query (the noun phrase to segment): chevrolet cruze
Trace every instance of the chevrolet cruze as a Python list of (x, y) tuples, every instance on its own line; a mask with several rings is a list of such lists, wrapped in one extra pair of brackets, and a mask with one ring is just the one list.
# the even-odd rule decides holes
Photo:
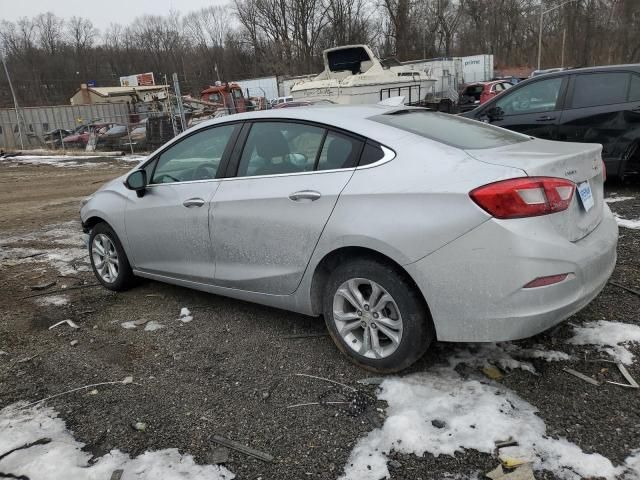
[(206, 122), (174, 138), (126, 175), (103, 186), (82, 206), (81, 217), (95, 276), (107, 288), (118, 291), (130, 287), (138, 276), (311, 315), (323, 315), (328, 329), (339, 350), (362, 367), (381, 372), (400, 371), (421, 357), (433, 340), (464, 342), (502, 341), (523, 338), (548, 329), (587, 305), (605, 285), (616, 263), (617, 225), (603, 198), (604, 171), (600, 145), (541, 140), (468, 119), (402, 106), (319, 106), (238, 114)]

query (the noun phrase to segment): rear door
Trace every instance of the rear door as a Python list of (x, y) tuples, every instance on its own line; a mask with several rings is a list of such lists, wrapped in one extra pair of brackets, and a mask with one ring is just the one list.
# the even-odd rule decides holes
[[(479, 117), (487, 118), (492, 124), (539, 138), (550, 139), (556, 139), (557, 137), (563, 99), (566, 88), (567, 80), (566, 76), (549, 78), (542, 78), (504, 92), (493, 101), (487, 105), (487, 108), (478, 113)], [(494, 114), (488, 115), (489, 109), (493, 109)]]
[(600, 143), (603, 147), (602, 155), (610, 175), (620, 174), (621, 158), (637, 136), (631, 133), (640, 127), (640, 76), (624, 71), (609, 71), (607, 72), (583, 73), (572, 75), (565, 109), (562, 113), (559, 129), (559, 140), (592, 143)]
[(323, 126), (300, 122), (268, 120), (247, 125), (248, 132), (244, 132), (244, 143), (233, 156), (236, 164), (233, 177), (222, 180), (212, 203), (212, 240), (216, 258), (216, 270), (215, 283), (220, 286), (263, 293), (284, 295), (293, 293), (299, 284), (324, 227), (341, 192), (351, 177), (363, 146), (362, 140), (344, 133), (328, 130)]

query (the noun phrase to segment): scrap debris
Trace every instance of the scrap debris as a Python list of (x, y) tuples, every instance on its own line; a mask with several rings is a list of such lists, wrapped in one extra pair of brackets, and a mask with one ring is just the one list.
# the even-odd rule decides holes
[(74, 329), (78, 329), (79, 327), (76, 323), (69, 319), (65, 319), (49, 327), (49, 331), (63, 324), (67, 324), (68, 325), (72, 328)]
[(33, 290), (38, 291), (47, 289), (55, 285), (56, 285), (57, 281), (53, 280), (55, 281), (52, 281), (40, 284), (30, 286), (30, 289)]
[(492, 365), (490, 365), (482, 368), (482, 370), (483, 374), (492, 380), (498, 381), (504, 378), (504, 375), (502, 371), (498, 368)]
[(579, 372), (575, 370), (570, 368), (564, 367), (563, 370), (564, 371), (584, 381), (596, 386), (600, 386), (601, 384), (600, 382)]
[(310, 338), (325, 337), (329, 336), (329, 334), (325, 332), (326, 333), (314, 333), (298, 334), (286, 335), (282, 337), (285, 339), (297, 339)]
[(503, 464), (499, 465), (493, 470), (485, 474), (485, 477), (494, 480), (535, 480), (534, 474), (530, 464), (525, 464), (514, 469), (505, 471)]
[(617, 382), (609, 381), (605, 382), (613, 385), (616, 385), (628, 388), (632, 388), (636, 389), (640, 388), (640, 386), (634, 379), (623, 364), (619, 362), (615, 362), (618, 368), (623, 377), (627, 380), (628, 384)]
[(243, 445), (235, 441), (227, 439), (223, 437), (214, 434), (211, 438), (212, 441), (223, 446), (246, 454), (247, 455), (254, 457), (266, 462), (273, 462), (274, 458), (272, 455), (254, 449)]
[(631, 375), (623, 363), (607, 360), (594, 360), (591, 362), (597, 362), (614, 363), (622, 375), (628, 383), (624, 383), (607, 380), (601, 382), (570, 368), (563, 368), (564, 371), (583, 380), (596, 386), (599, 386), (606, 383), (623, 387), (636, 389), (640, 388), (640, 386)]
[(50, 295), (58, 293), (64, 293), (73, 290), (95, 287), (101, 287), (102, 285), (98, 283), (89, 284), (74, 286), (56, 290), (48, 291), (22, 297), (24, 299), (32, 298), (42, 296)]
[(609, 281), (608, 283), (629, 292), (634, 294), (640, 296), (640, 291), (626, 286), (614, 281)]
[(12, 449), (7, 452), (0, 454), (0, 460), (1, 460), (6, 457), (12, 453), (16, 451), (30, 448), (34, 446), (47, 444), (51, 442), (51, 438), (42, 438), (37, 440)]
[(33, 406), (64, 395), (78, 391), (106, 385), (124, 385), (133, 383), (133, 376), (129, 376), (120, 381), (114, 381), (104, 382), (78, 387), (70, 390), (46, 397), (37, 401), (25, 404), (20, 407), (20, 410), (23, 410)]

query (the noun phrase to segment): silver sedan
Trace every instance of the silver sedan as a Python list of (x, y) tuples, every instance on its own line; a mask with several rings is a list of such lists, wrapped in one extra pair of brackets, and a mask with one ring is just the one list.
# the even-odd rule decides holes
[(433, 340), (481, 342), (520, 339), (548, 329), (587, 305), (605, 285), (616, 263), (617, 225), (603, 198), (604, 171), (600, 145), (563, 143), (540, 140), (470, 120), (415, 108), (374, 105), (285, 109), (236, 115), (199, 124), (166, 144), (128, 174), (107, 184), (88, 199), (80, 212), (95, 275), (106, 288), (119, 291), (133, 286), (135, 277), (143, 277), (311, 315), (322, 315), (338, 349), (360, 366), (380, 372), (399, 371), (419, 359)]

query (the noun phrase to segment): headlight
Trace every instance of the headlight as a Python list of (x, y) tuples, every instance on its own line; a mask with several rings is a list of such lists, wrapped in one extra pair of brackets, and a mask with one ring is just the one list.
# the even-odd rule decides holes
[(88, 196), (81, 200), (81, 208), (85, 206), (93, 197), (94, 196)]

